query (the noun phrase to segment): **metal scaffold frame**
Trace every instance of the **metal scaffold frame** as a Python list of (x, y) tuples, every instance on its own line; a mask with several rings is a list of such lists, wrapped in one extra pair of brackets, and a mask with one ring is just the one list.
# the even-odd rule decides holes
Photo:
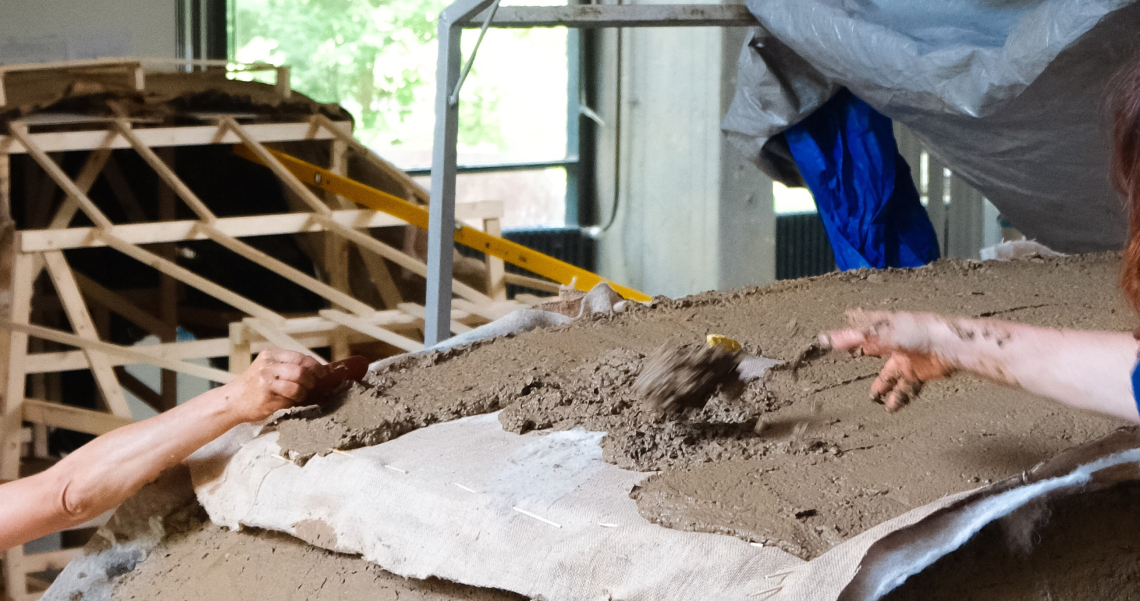
[(460, 0), (445, 8), (438, 20), (438, 44), (437, 82), (430, 196), (427, 261), (428, 271), (424, 339), (428, 347), (448, 338), (452, 296), (451, 279), (454, 239), (452, 233), (455, 221), (459, 92), (478, 50), (477, 43), (466, 65), (462, 65), (461, 34), (463, 29), (480, 28), (480, 41), (488, 27), (507, 28), (555, 27), (584, 28), (673, 27), (733, 27), (758, 25), (755, 18), (743, 5), (588, 5), (499, 7), (499, 0)]

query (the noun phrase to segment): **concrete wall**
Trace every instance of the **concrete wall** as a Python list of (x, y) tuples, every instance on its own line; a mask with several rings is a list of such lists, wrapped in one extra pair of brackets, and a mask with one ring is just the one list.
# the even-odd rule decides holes
[(617, 220), (599, 242), (599, 270), (603, 275), (646, 292), (674, 297), (706, 290), (765, 283), (774, 279), (775, 232), (770, 180), (733, 150), (720, 134), (719, 123), (733, 95), (737, 59), (745, 34), (745, 29), (703, 28), (675, 28), (667, 29), (627, 29), (619, 34), (611, 30), (602, 35), (602, 94), (598, 110), (606, 124), (599, 137), (598, 213), (604, 223), (616, 195), (619, 206)]
[(174, 57), (176, 33), (175, 0), (3, 0), (0, 12), (0, 63), (34, 62), (116, 56)]

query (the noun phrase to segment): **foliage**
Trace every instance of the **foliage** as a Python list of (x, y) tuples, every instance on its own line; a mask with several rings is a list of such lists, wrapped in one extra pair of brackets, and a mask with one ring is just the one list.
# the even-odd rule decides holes
[[(294, 88), (318, 101), (341, 103), (357, 120), (356, 134), (366, 143), (393, 147), (406, 142), (414, 128), (402, 127), (415, 111), (430, 111), (435, 95), (436, 18), (445, 5), (445, 0), (242, 0), (237, 3), (235, 23), (236, 59), (242, 61), (261, 61), (292, 65), (291, 82)], [(502, 147), (503, 139), (494, 116), (499, 97), (494, 87), (476, 86), (465, 88), (459, 143), (472, 146), (483, 144)]]

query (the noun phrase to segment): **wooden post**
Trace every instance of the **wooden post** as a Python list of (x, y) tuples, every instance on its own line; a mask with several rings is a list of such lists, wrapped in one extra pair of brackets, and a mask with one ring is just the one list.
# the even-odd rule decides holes
[[(348, 241), (332, 232), (324, 232), (324, 265), (329, 284), (338, 290), (351, 294), (351, 288), (349, 278), (349, 245)], [(347, 175), (347, 145), (341, 140), (332, 140), (330, 152), (330, 170), (340, 175)], [(333, 362), (349, 357), (350, 352), (346, 337), (341, 328), (332, 334), (331, 355)], [(325, 202), (334, 209), (347, 207), (342, 206), (343, 199), (331, 193), (326, 193)]]
[(249, 367), (252, 362), (252, 358), (251, 345), (247, 333), (247, 329), (243, 321), (229, 323), (229, 338), (230, 342), (229, 365), (229, 372), (235, 374), (239, 374), (245, 371)]
[[(3, 445), (0, 449), (0, 480), (13, 480), (18, 479), (21, 445), (22, 406), (25, 393), (25, 379), (24, 361), (27, 353), (28, 336), (22, 333), (5, 331), (0, 335), (0, 339), (7, 339), (8, 344), (0, 347), (0, 351), (6, 355), (8, 370), (3, 374), (4, 384), (3, 415), (0, 434)], [(32, 259), (30, 255), (14, 252), (14, 248), (19, 243), (16, 235), (14, 247), (4, 251), (12, 254), (12, 269), (9, 282), (3, 283), (9, 286), (12, 292), (10, 320), (17, 323), (27, 323), (30, 317), (32, 290)], [(27, 595), (22, 544), (5, 551), (5, 589), (13, 599), (20, 599)], [(1, 183), (6, 184), (8, 178), (0, 176)], [(7, 184), (2, 187), (7, 191)]]
[[(505, 277), (505, 262), (501, 259), (487, 254), (486, 261), (488, 280), (488, 295), (495, 301), (507, 301), (507, 293)], [(494, 236), (501, 237), (501, 225), (498, 217), (483, 219), (483, 231)]]
[[(159, 285), (159, 319), (173, 330), (160, 338), (162, 342), (167, 343), (177, 341), (178, 309), (178, 281), (165, 274), (160, 274)], [(176, 210), (174, 193), (169, 186), (164, 184), (160, 176), (157, 183), (158, 221), (173, 221), (176, 217)], [(164, 410), (172, 408), (177, 404), (177, 373), (170, 370), (162, 370), (160, 388), (161, 402)], [(161, 245), (158, 249), (158, 254), (169, 261), (177, 261), (177, 247), (172, 243)], [(156, 151), (162, 160), (174, 170), (175, 148), (161, 148)]]

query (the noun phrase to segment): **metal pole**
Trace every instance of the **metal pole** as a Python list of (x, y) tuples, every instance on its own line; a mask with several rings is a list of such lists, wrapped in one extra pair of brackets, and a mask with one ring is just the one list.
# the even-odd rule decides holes
[(424, 342), (429, 347), (450, 337), (450, 317), (452, 289), (452, 267), (454, 248), (454, 212), (457, 159), (458, 103), (452, 105), (449, 101), (450, 92), (454, 90), (459, 78), (461, 62), (460, 38), (462, 30), (453, 26), (441, 15), (438, 28), (439, 44), (437, 75), (436, 113), (430, 190)]
[(438, 39), (437, 86), (429, 210), (424, 340), (426, 346), (431, 346), (450, 337), (450, 325), (455, 217), (455, 195), (457, 160), (458, 104), (450, 102), (451, 92), (457, 89), (462, 61), (461, 38), (462, 27), (459, 23), (491, 4), (493, 0), (461, 0), (443, 10), (438, 20)]

